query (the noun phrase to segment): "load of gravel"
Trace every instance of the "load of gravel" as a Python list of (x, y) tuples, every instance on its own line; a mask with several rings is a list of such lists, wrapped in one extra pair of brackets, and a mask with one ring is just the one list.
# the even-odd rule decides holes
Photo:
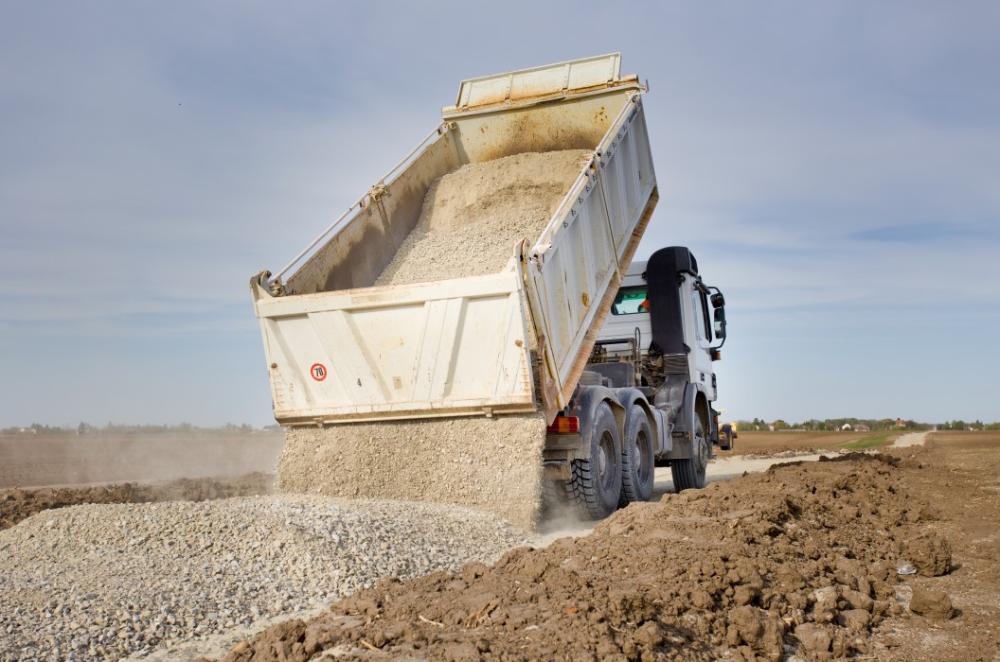
[(376, 281), (375, 285), (396, 285), (495, 273), (501, 271), (513, 254), (513, 245), (525, 237), (532, 242), (540, 235), (592, 152), (585, 150), (565, 150), (535, 153), (523, 153), (484, 162), (467, 164), (433, 182), (426, 193), (421, 214), (414, 228), (403, 242), (392, 260)]
[(147, 654), (168, 643), (215, 635), (277, 616), (322, 606), (335, 598), (373, 585), (379, 577), (413, 577), (444, 569), (453, 570), (470, 561), (493, 562), (504, 552), (526, 542), (522, 535), (490, 515), (459, 507), (396, 501), (347, 501), (313, 495), (277, 495), (202, 502), (81, 505), (40, 513), (0, 533), (0, 660), (41, 659), (117, 659), (133, 654)]
[(546, 424), (542, 416), (532, 414), (498, 416), (407, 420), (286, 429), (286, 444), (279, 462), (277, 484), (279, 491), (317, 493), (335, 497), (397, 499), (458, 504), (488, 511), (523, 529), (531, 529), (536, 525), (541, 501), (543, 457)]

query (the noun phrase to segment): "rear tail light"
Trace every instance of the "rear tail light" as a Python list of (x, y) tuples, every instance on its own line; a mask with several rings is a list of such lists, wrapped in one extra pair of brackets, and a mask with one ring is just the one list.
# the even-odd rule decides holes
[(579, 433), (580, 429), (580, 424), (579, 417), (571, 416), (557, 416), (553, 422), (547, 427), (547, 432), (551, 434), (564, 434)]

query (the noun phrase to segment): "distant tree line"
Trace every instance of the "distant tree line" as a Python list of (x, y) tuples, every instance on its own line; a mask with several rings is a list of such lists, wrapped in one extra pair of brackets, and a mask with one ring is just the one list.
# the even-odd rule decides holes
[(1000, 430), (1000, 422), (985, 423), (978, 419), (973, 422), (966, 422), (962, 420), (956, 420), (938, 424), (938, 429), (943, 430)]
[(910, 420), (885, 418), (881, 419), (865, 419), (850, 417), (818, 420), (812, 419), (800, 422), (790, 422), (780, 419), (769, 421), (757, 417), (751, 420), (737, 420), (736, 425), (738, 430), (774, 431), (789, 430), (818, 431), (835, 431), (843, 429), (845, 425), (849, 425), (852, 430), (859, 428), (866, 428), (871, 431), (906, 430), (929, 430), (933, 425)]

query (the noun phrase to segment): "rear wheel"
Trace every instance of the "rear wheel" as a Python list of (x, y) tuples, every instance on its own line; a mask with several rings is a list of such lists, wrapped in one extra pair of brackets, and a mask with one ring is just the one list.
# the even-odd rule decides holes
[(638, 405), (633, 405), (628, 414), (625, 427), (625, 437), (623, 441), (622, 466), (622, 490), (620, 502), (621, 507), (637, 501), (648, 501), (652, 495), (654, 479), (654, 460), (652, 431), (645, 411)]
[(622, 454), (622, 446), (617, 423), (610, 406), (606, 402), (600, 404), (595, 412), (590, 437), (589, 460), (573, 460), (572, 465), (572, 478), (565, 483), (568, 499), (579, 507), (583, 514), (593, 519), (600, 519), (606, 517), (616, 510), (621, 492), (622, 478), (621, 460)]
[(705, 433), (704, 423), (700, 414), (695, 414), (695, 421), (694, 440), (691, 459), (674, 460), (671, 465), (671, 469), (674, 486), (677, 492), (687, 489), (694, 489), (703, 488), (706, 483), (706, 471), (709, 458), (710, 449)]

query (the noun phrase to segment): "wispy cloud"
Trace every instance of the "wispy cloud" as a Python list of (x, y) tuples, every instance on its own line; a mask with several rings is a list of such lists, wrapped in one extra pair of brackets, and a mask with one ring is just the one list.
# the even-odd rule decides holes
[(921, 243), (947, 241), (997, 239), (1000, 235), (1000, 227), (982, 224), (929, 222), (877, 227), (852, 233), (850, 238), (855, 240), (894, 243)]
[[(1000, 361), (950, 341), (954, 328), (1000, 307), (1000, 274), (995, 257), (1000, 245), (1000, 86), (990, 85), (1000, 50), (994, 31), (1000, 12), (996, 3), (966, 3), (962, 11), (932, 3), (883, 3), (861, 7), (794, 3), (713, 7), (658, 3), (633, 4), (628, 44), (609, 41), (608, 25), (622, 22), (621, 7), (605, 4), (527, 3), (500, 14), (467, 4), (301, 3), (279, 9), (267, 3), (125, 5), (101, 2), (52, 8), (31, 3), (5, 6), (0, 23), (0, 331), (0, 354), (9, 378), (0, 387), (0, 425), (52, 418), (53, 407), (72, 417), (129, 420), (268, 421), (266, 373), (247, 292), (248, 279), (256, 270), (281, 265), (403, 155), (439, 118), (438, 108), (451, 102), (459, 78), (623, 48), (625, 68), (652, 82), (646, 109), (662, 198), (640, 253), (676, 243), (693, 247), (709, 279), (728, 291), (733, 332), (721, 381), (731, 416), (825, 414), (863, 405), (868, 395), (846, 387), (872, 367), (871, 355), (842, 349), (890, 341), (899, 356), (919, 356), (928, 343), (955, 348), (949, 365), (978, 364), (977, 377), (1000, 373)], [(901, 394), (900, 416), (1000, 417), (986, 384), (953, 401), (928, 393), (901, 360), (879, 374), (885, 390)], [(925, 312), (949, 305), (951, 325), (903, 329), (875, 313), (890, 303)], [(785, 392), (788, 380), (807, 380), (804, 363), (825, 377)], [(47, 376), (70, 368), (80, 373), (56, 382)]]

